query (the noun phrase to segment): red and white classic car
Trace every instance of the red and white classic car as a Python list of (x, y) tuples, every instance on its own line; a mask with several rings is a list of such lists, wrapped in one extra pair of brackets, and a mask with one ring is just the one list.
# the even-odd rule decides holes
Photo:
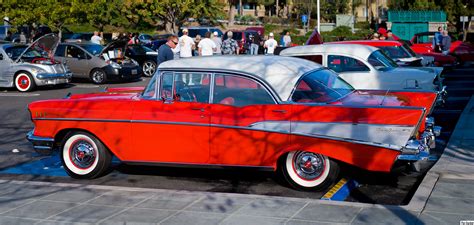
[(104, 174), (109, 166), (113, 154), (124, 163), (134, 164), (174, 165), (232, 167), (250, 167), (281, 172), (293, 187), (304, 190), (324, 189), (332, 185), (338, 175), (340, 163), (344, 163), (372, 171), (390, 172), (397, 160), (414, 161), (427, 158), (436, 135), (441, 131), (427, 115), (432, 110), (436, 96), (436, 92), (400, 92), (355, 90), (332, 71), (310, 61), (292, 57), (270, 56), (243, 57), (200, 57), (170, 61), (161, 64), (146, 88), (123, 88), (109, 89), (100, 93), (71, 95), (66, 98), (38, 101), (30, 104), (29, 108), (35, 128), (26, 136), (37, 150), (59, 150), (65, 170), (73, 178), (95, 178)]

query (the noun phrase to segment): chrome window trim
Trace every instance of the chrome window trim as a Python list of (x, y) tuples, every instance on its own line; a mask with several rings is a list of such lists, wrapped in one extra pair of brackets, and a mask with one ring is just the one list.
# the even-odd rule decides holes
[(254, 80), (255, 80), (265, 88), (267, 92), (269, 92), (272, 97), (277, 104), (283, 102), (283, 101), (274, 89), (264, 80), (257, 76), (247, 72), (228, 69), (202, 69), (196, 68), (198, 69), (186, 68), (177, 67), (175, 68), (170, 68), (160, 69), (163, 71), (172, 71), (170, 72), (179, 71), (192, 71), (197, 72), (218, 73), (222, 73), (236, 75), (246, 77), (248, 77)]
[(359, 57), (351, 55), (342, 54), (338, 53), (327, 53), (327, 59), (326, 63), (328, 68), (332, 70), (333, 69), (329, 68), (329, 57), (332, 56), (341, 56), (351, 58), (359, 61), (366, 66), (369, 70), (367, 71), (349, 71), (335, 72), (339, 74), (342, 73), (371, 73), (373, 68), (375, 71), (379, 71), (373, 67), (371, 67), (371, 65), (368, 61), (368, 59), (364, 60)]
[[(158, 121), (148, 120), (131, 120), (109, 119), (94, 119), (72, 118), (39, 118), (36, 120), (47, 120), (70, 121), (98, 122), (113, 122), (136, 123), (163, 124), (170, 125), (180, 125), (213, 127), (218, 128), (222, 128), (237, 129), (255, 131), (292, 135), (307, 136), (305, 137), (319, 138), (347, 142), (385, 148), (393, 150), (401, 151), (402, 146), (397, 146), (388, 144), (371, 142), (367, 142), (345, 138), (341, 138), (337, 137), (321, 135), (310, 135), (302, 133), (269, 130), (252, 128), (251, 126), (236, 126), (216, 124), (201, 123), (181, 122)], [(351, 122), (348, 123), (351, 124)]]

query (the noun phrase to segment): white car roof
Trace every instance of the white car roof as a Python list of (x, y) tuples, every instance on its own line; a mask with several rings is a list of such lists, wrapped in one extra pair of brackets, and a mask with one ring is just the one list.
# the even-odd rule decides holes
[(270, 56), (214, 56), (212, 57), (195, 57), (183, 59), (166, 61), (159, 65), (159, 69), (177, 69), (181, 68), (190, 69), (207, 69), (227, 71), (238, 71), (248, 73), (258, 77), (267, 82), (279, 96), (281, 100), (285, 101), (289, 99), (291, 93), (294, 87), (301, 76), (310, 71), (321, 68), (323, 67), (316, 63), (306, 60), (292, 57)]
[(320, 53), (332, 54), (330, 53), (338, 54), (336, 53), (355, 56), (366, 60), (374, 51), (378, 50), (378, 48), (372, 46), (356, 44), (332, 44), (326, 43), (328, 44), (311, 45), (297, 46), (285, 49), (280, 52), (280, 55), (285, 56), (293, 56), (312, 55)]

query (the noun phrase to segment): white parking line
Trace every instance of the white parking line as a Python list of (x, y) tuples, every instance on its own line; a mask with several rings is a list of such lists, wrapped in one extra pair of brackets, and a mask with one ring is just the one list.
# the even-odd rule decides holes
[(29, 97), (38, 96), (41, 94), (37, 93), (7, 93), (3, 92), (5, 93), (0, 93), (0, 97)]
[(97, 85), (75, 85), (75, 87), (80, 88), (98, 88), (101, 86)]

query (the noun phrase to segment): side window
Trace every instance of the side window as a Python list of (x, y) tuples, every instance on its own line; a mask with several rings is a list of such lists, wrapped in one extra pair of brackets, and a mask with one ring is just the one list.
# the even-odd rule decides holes
[(65, 52), (66, 46), (64, 45), (58, 45), (57, 50), (56, 48), (55, 56), (59, 57), (63, 57), (65, 56)]
[(67, 46), (66, 53), (66, 57), (74, 58), (85, 59), (86, 57), (86, 55), (84, 51), (74, 46)]
[(162, 99), (173, 99), (173, 73), (169, 72), (167, 73), (163, 73), (161, 76), (160, 95)]
[(239, 76), (233, 75), (215, 74), (215, 83), (213, 97), (213, 103), (218, 104), (222, 104), (236, 106), (243, 106), (263, 104), (275, 104), (274, 100), (264, 87), (257, 82), (251, 79)]
[(201, 73), (185, 72), (181, 73), (175, 73), (174, 80), (175, 98), (177, 101), (188, 102), (193, 102), (208, 103), (209, 101), (210, 88), (209, 83), (210, 77), (211, 75), (207, 73)]
[(362, 62), (356, 59), (350, 57), (334, 55), (328, 55), (328, 68), (329, 68), (338, 73), (345, 72), (357, 72), (370, 71), (370, 69)]
[(321, 55), (311, 55), (307, 56), (298, 56), (298, 58), (300, 58), (304, 59), (309, 60), (322, 65), (323, 63), (323, 56)]
[(142, 95), (144, 99), (150, 99), (155, 97), (156, 89), (156, 85), (157, 77), (159, 76), (153, 76), (153, 77), (150, 81)]

